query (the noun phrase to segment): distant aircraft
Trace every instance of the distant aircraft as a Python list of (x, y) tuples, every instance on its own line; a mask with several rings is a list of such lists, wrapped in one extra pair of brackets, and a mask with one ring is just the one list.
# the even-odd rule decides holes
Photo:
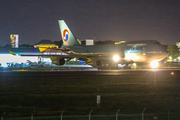
[(30, 67), (41, 67), (45, 66), (45, 62), (37, 63), (39, 62), (33, 62), (29, 60), (27, 60), (27, 64), (28, 63)]
[(147, 40), (129, 41), (114, 45), (92, 45), (88, 46), (80, 45), (78, 41), (69, 28), (66, 24), (64, 20), (59, 20), (58, 23), (59, 21), (60, 30), (63, 42), (63, 46), (60, 48), (65, 50), (62, 51), (68, 54), (68, 56), (54, 56), (54, 58), (52, 62), (59, 65), (63, 65), (65, 63), (65, 59), (66, 57), (68, 61), (69, 60), (73, 58), (77, 58), (81, 60), (85, 61), (85, 64), (89, 64), (93, 66), (93, 67), (100, 68), (107, 65), (111, 66), (112, 64), (125, 63), (151, 63), (152, 65), (156, 65), (158, 61), (160, 61), (164, 59), (168, 54), (168, 52), (165, 47), (155, 40)]

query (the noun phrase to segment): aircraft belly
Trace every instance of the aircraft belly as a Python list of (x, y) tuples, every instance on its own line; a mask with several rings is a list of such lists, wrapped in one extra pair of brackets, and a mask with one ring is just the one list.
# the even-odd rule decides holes
[(148, 60), (145, 60), (149, 63), (155, 60), (160, 61), (164, 59), (168, 54), (166, 53), (150, 53), (146, 55), (146, 59)]

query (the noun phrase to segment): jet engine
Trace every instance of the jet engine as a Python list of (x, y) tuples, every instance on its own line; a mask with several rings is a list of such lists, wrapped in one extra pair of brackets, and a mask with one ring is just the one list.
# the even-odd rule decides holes
[(96, 68), (99, 68), (103, 67), (103, 62), (100, 60), (94, 60), (93, 64), (92, 62), (91, 65)]
[(59, 60), (59, 65), (64, 65), (65, 64), (65, 60), (66, 59), (62, 58), (60, 59)]
[(55, 57), (51, 57), (52, 63), (58, 65), (64, 65), (65, 63), (65, 59), (63, 58)]
[(96, 63), (97, 68), (98, 67), (102, 67), (103, 65), (102, 61), (101, 60), (97, 60)]

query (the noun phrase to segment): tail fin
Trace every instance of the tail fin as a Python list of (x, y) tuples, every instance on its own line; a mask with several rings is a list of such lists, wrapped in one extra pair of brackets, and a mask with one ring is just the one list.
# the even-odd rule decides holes
[(59, 21), (59, 25), (62, 38), (63, 42), (63, 45), (66, 46), (73, 46), (80, 45), (78, 41), (77, 40), (68, 27), (64, 20), (59, 20), (58, 23)]

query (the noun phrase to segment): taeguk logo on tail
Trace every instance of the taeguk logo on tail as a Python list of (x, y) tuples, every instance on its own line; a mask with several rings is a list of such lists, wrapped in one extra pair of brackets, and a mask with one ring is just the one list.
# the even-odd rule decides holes
[(68, 41), (69, 37), (69, 32), (66, 28), (63, 32), (63, 39), (66, 43)]

